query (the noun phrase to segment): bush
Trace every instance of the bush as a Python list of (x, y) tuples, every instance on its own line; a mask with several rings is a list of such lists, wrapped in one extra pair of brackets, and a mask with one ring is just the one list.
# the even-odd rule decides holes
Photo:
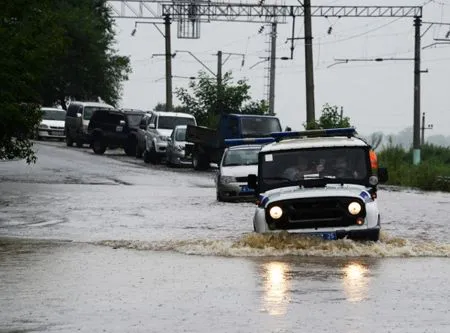
[(412, 165), (412, 149), (405, 151), (401, 146), (389, 144), (378, 155), (380, 166), (387, 167), (389, 172), (389, 179), (388, 184), (395, 185), (413, 187), (428, 191), (437, 190), (450, 192), (450, 148), (440, 147), (428, 144), (423, 146), (421, 150), (422, 160), (420, 164), (416, 166)]

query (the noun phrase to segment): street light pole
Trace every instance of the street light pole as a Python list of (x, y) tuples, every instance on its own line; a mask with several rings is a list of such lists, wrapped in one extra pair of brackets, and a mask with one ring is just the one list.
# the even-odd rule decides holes
[(414, 101), (413, 136), (413, 164), (416, 165), (420, 164), (421, 160), (420, 141), (420, 120), (421, 84), (421, 67), (421, 36), (420, 31), (421, 21), (422, 21), (420, 17), (416, 17), (414, 20), (415, 32), (415, 46), (414, 69)]
[(167, 14), (164, 18), (165, 30), (165, 35), (164, 33), (165, 41), (165, 51), (166, 73), (166, 111), (172, 111), (173, 107), (172, 94), (172, 65), (171, 42), (171, 22), (170, 18)]
[(275, 21), (274, 23), (272, 23), (271, 40), (271, 44), (270, 67), (270, 74), (269, 97), (269, 114), (274, 116), (275, 89), (275, 80), (276, 58), (276, 50), (277, 28), (277, 24)]
[(217, 81), (217, 102), (218, 110), (220, 114), (223, 112), (222, 95), (222, 51), (218, 51), (217, 54), (217, 77), (216, 75)]
[(304, 34), (305, 38), (304, 42), (305, 48), (305, 68), (306, 90), (306, 121), (307, 125), (311, 124), (315, 122), (315, 112), (314, 89), (314, 79), (313, 56), (312, 31), (311, 8), (311, 4), (310, 0), (305, 0), (303, 5), (304, 7)]

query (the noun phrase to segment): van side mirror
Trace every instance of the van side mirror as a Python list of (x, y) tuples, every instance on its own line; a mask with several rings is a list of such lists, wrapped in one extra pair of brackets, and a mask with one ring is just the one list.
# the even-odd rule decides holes
[(125, 120), (120, 120), (119, 123), (120, 126), (125, 126), (126, 124)]
[(378, 179), (379, 183), (384, 183), (388, 181), (388, 172), (387, 168), (378, 168)]
[(155, 125), (156, 124), (152, 123), (148, 125), (148, 128), (153, 129), (155, 129)]
[(82, 114), (81, 113), (77, 113), (76, 116), (77, 118), (81, 118), (82, 116)]
[(250, 189), (252, 189), (256, 190), (257, 188), (257, 176), (254, 174), (250, 174), (249, 173), (247, 181), (249, 183), (247, 184)]

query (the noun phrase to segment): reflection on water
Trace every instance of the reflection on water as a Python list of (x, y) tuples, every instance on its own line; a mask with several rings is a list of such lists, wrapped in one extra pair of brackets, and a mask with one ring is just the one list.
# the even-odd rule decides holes
[(349, 262), (342, 270), (344, 275), (343, 278), (343, 284), (345, 293), (348, 301), (353, 302), (359, 302), (363, 300), (367, 297), (370, 279), (369, 274), (369, 269), (361, 263), (355, 262)]
[(286, 273), (289, 269), (289, 265), (287, 263), (279, 262), (270, 262), (263, 265), (265, 286), (264, 295), (264, 305), (269, 314), (274, 315), (285, 315), (289, 301), (288, 290), (289, 285), (288, 280), (286, 277)]

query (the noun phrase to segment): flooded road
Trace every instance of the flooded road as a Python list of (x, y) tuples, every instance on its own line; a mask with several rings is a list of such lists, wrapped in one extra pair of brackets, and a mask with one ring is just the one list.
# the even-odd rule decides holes
[(447, 284), (450, 273), (450, 249), (448, 217), (450, 213), (450, 194), (409, 191), (380, 190), (379, 198), (383, 227), (382, 241), (376, 243), (357, 243), (347, 240), (330, 242), (294, 237), (284, 234), (268, 236), (253, 235), (251, 221), (254, 209), (251, 203), (216, 203), (213, 173), (146, 165), (142, 161), (126, 157), (119, 150), (97, 157), (88, 149), (65, 148), (61, 143), (38, 143), (38, 164), (29, 167), (22, 161), (0, 163), (0, 332), (314, 332), (450, 332), (450, 289)]

